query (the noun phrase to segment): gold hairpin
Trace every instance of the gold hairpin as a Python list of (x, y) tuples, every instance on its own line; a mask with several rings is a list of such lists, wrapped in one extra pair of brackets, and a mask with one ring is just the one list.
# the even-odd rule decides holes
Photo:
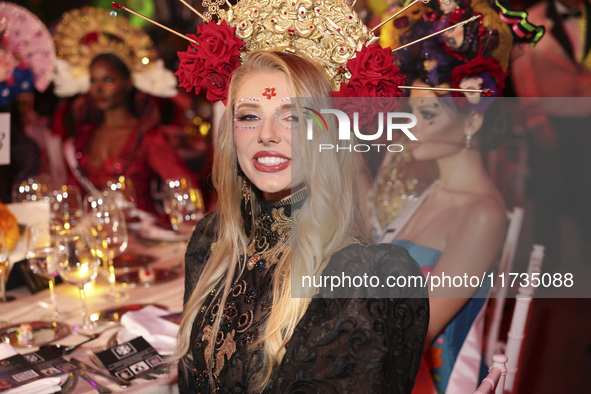
[(394, 19), (408, 9), (423, 0), (414, 0), (414, 1), (400, 10), (378, 25), (371, 29), (372, 32), (376, 30), (385, 24)]
[(153, 20), (135, 11), (116, 2), (112, 2), (112, 5), (115, 9), (120, 10), (122, 9), (147, 21), (168, 31), (195, 44), (198, 42), (172, 29)]
[(204, 20), (205, 21), (207, 21), (207, 19), (200, 13), (194, 8), (184, 0), (179, 0), (180, 2), (188, 8), (194, 13)]
[(446, 28), (426, 36), (414, 41), (407, 44), (401, 46), (391, 51), (394, 52), (412, 45), (430, 38), (440, 34), (457, 27), (460, 27), (477, 19), (482, 15), (475, 15), (475, 16)]
[(490, 89), (470, 89), (448, 88), (427, 87), (411, 86), (405, 86), (399, 85), (398, 88), (401, 89), (417, 90), (440, 91), (444, 91), (470, 93), (481, 93), (484, 97), (491, 96), (495, 92)]

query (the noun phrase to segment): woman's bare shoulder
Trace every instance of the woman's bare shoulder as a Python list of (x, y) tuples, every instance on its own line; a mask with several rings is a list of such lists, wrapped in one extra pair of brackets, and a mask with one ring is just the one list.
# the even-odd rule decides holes
[(507, 217), (505, 205), (500, 195), (489, 194), (475, 197), (463, 207), (463, 213), (462, 217), (463, 227), (484, 226), (492, 230), (503, 229), (506, 223)]

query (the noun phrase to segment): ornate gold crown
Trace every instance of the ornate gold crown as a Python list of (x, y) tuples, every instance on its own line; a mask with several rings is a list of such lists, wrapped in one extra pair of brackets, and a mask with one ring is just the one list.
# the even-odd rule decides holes
[(339, 90), (341, 82), (346, 83), (351, 76), (345, 64), (365, 45), (369, 45), (378, 40), (361, 20), (355, 11), (343, 0), (325, 0), (320, 2), (311, 0), (241, 0), (227, 12), (217, 11), (218, 16), (226, 20), (229, 26), (236, 28), (235, 35), (246, 43), (246, 50), (241, 51), (242, 63), (252, 51), (275, 49), (305, 57), (314, 61), (324, 68), (335, 89)]
[(90, 63), (98, 55), (104, 53), (114, 53), (124, 62), (131, 72), (143, 72), (152, 68), (157, 57), (152, 41), (149, 36), (140, 29), (130, 24), (128, 19), (123, 17), (112, 17), (108, 11), (100, 8), (85, 7), (65, 13), (55, 31), (54, 39), (57, 51), (57, 58), (67, 61), (72, 67), (71, 76), (76, 77), (87, 74)]
[[(180, 86), (197, 92), (201, 89), (208, 90), (208, 99), (226, 101), (228, 83), (232, 73), (254, 50), (278, 50), (307, 58), (316, 63), (325, 71), (334, 91), (338, 92), (345, 85), (351, 97), (361, 96), (398, 97), (403, 89), (426, 89), (491, 94), (489, 89), (448, 89), (401, 86), (402, 78), (398, 73), (398, 69), (388, 57), (391, 53), (428, 38), (471, 22), (479, 17), (478, 15), (395, 49), (383, 49), (377, 44), (379, 40), (344, 0), (241, 0), (233, 6), (226, 0), (203, 0), (203, 6), (208, 10), (202, 15), (184, 0), (178, 0), (207, 22), (198, 26), (196, 35), (183, 35), (114, 1), (112, 6), (118, 10), (123, 9), (191, 42), (191, 46), (184, 52), (179, 52), (180, 63), (179, 70), (175, 73), (179, 78)], [(377, 70), (366, 70), (367, 65), (358, 63), (355, 67), (357, 76), (353, 75), (351, 67), (358, 55), (367, 57), (361, 62), (378, 59), (382, 63)], [(352, 79), (358, 85), (371, 84), (370, 92), (362, 86), (351, 86)], [(413, 0), (402, 11), (420, 2), (428, 2), (428, 0)], [(230, 7), (227, 11), (221, 8), (225, 2)], [(374, 28), (378, 28), (398, 14), (394, 14), (391, 18)], [(217, 17), (217, 23), (212, 20), (213, 16)], [(230, 39), (229, 34), (233, 35), (235, 39)]]

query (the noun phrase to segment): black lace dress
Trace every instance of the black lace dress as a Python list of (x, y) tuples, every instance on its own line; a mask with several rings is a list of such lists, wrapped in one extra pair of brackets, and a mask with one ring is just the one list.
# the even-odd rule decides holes
[[(399, 298), (314, 298), (297, 326), (278, 370), (266, 392), (271, 393), (411, 393), (421, 357), (429, 319), (429, 306), (426, 291), (413, 289), (414, 293), (401, 291)], [(273, 203), (261, 202), (261, 213), (256, 219), (253, 239), (247, 250), (248, 263), (242, 274), (235, 278), (231, 293), (224, 308), (217, 303), (208, 308), (210, 301), (201, 310), (194, 325), (191, 337), (193, 362), (185, 358), (179, 367), (179, 389), (181, 393), (253, 393), (252, 376), (261, 369), (262, 361), (259, 348), (251, 349), (249, 345), (258, 337), (260, 328), (257, 324), (272, 310), (271, 279), (275, 265), (268, 263), (281, 256), (291, 223), (291, 202), (297, 207), (300, 202), (288, 199)], [(342, 262), (365, 267), (375, 264), (388, 268), (388, 275), (421, 275), (420, 269), (404, 248), (387, 244), (366, 247), (358, 244), (353, 244), (334, 254), (324, 272), (334, 271), (334, 267), (342, 267)], [(214, 242), (217, 222), (211, 213), (199, 223), (187, 248), (186, 261), (185, 304), (192, 293)], [(210, 386), (208, 379), (206, 355), (214, 354), (213, 374), (215, 379), (215, 389)], [(223, 314), (220, 334), (213, 340), (211, 327), (218, 312)]]

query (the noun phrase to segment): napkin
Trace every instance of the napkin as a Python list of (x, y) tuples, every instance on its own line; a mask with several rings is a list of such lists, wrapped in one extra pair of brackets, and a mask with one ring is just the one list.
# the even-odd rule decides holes
[[(36, 201), (38, 202), (18, 203), (8, 204), (8, 208), (16, 218), (18, 223), (20, 224), (29, 226), (44, 221), (49, 221), (50, 217), (50, 207), (49, 202)], [(25, 259), (26, 249), (26, 242), (24, 234), (21, 234), (14, 249), (9, 252), (9, 259), (12, 264), (19, 261)]]
[[(59, 377), (53, 377), (49, 378), (44, 378), (4, 392), (7, 394), (48, 394), (61, 391), (60, 383), (62, 379)], [(18, 354), (10, 344), (2, 342), (0, 345), (0, 360), (11, 357)]]
[(119, 343), (126, 342), (139, 336), (141, 336), (162, 355), (169, 355), (173, 353), (176, 348), (176, 337), (179, 329), (179, 325), (159, 317), (171, 314), (170, 312), (151, 305), (149, 305), (137, 311), (130, 311), (125, 313), (121, 318), (121, 323), (124, 328), (118, 333), (118, 339)]

